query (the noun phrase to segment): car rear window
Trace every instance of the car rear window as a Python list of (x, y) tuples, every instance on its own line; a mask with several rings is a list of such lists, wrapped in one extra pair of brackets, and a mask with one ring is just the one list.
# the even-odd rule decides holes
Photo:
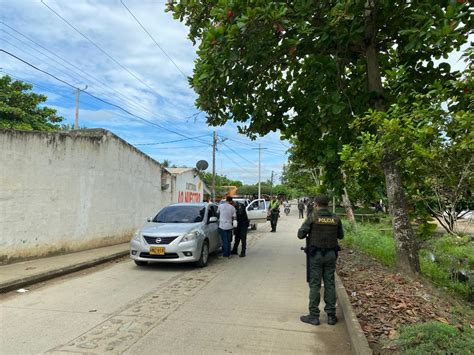
[(160, 223), (195, 223), (203, 221), (205, 213), (205, 207), (201, 206), (167, 206), (158, 213), (153, 220), (153, 222)]

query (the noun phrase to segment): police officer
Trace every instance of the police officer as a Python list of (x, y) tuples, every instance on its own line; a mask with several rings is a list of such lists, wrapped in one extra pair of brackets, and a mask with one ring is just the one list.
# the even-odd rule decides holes
[(276, 229), (278, 221), (280, 208), (280, 203), (276, 197), (277, 196), (273, 196), (268, 208), (268, 213), (270, 216), (271, 228), (271, 232), (276, 232)]
[(309, 285), (310, 289), (309, 298), (309, 314), (300, 317), (301, 321), (314, 325), (320, 325), (319, 317), (320, 313), (319, 307), (320, 299), (321, 280), (324, 280), (324, 299), (325, 305), (324, 309), (328, 317), (328, 324), (333, 325), (337, 324), (336, 307), (335, 272), (336, 266), (337, 252), (339, 251), (338, 240), (343, 238), (343, 231), (342, 224), (339, 218), (328, 210), (328, 198), (324, 195), (320, 195), (315, 198), (316, 210), (305, 221), (298, 231), (298, 239), (309, 238), (307, 245), (306, 252), (309, 253)]

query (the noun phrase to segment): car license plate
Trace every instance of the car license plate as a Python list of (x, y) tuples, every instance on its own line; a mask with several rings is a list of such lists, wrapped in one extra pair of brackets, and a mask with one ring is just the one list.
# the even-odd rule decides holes
[(151, 246), (150, 249), (150, 255), (165, 255), (165, 247), (159, 247)]

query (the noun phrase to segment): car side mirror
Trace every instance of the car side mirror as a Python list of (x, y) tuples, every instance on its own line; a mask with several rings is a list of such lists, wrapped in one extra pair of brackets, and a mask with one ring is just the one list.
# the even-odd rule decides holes
[(153, 218), (152, 217), (148, 217), (147, 220), (147, 222), (152, 222)]
[(218, 218), (214, 216), (209, 218), (209, 222), (207, 223), (214, 223), (218, 221)]

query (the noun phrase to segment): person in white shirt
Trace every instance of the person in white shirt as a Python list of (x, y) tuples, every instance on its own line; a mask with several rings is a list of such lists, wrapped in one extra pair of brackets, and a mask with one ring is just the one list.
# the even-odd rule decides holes
[(232, 204), (232, 197), (228, 196), (225, 203), (219, 205), (217, 212), (219, 216), (219, 227), (218, 229), (220, 237), (222, 241), (223, 256), (230, 258), (231, 252), (231, 242), (233, 226), (233, 221), (236, 217), (236, 211)]

